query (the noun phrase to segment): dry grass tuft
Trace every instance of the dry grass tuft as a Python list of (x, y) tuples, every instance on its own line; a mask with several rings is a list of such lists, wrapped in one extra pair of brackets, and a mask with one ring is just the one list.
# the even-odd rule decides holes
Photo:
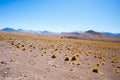
[(52, 54), (51, 58), (56, 58), (56, 54)]
[(114, 69), (114, 72), (119, 73), (120, 71), (120, 70), (116, 69)]
[(120, 65), (118, 65), (117, 68), (120, 68)]
[(23, 48), (22, 47), (22, 51), (25, 51), (27, 49)]
[(64, 60), (65, 61), (69, 61), (69, 57), (67, 55)]
[(77, 65), (80, 65), (80, 62), (77, 62)]
[(105, 65), (105, 62), (103, 61), (100, 63), (103, 65)]
[(97, 73), (99, 72), (99, 68), (98, 67), (94, 67), (93, 69), (92, 67), (92, 72)]
[(71, 61), (75, 61), (76, 60), (76, 56), (73, 56), (71, 60)]

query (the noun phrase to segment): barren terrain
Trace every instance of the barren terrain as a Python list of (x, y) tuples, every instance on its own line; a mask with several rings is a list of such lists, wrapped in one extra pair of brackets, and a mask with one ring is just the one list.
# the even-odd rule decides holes
[(0, 80), (120, 80), (120, 43), (105, 42), (95, 41), (84, 40), (70, 39), (61, 38), (58, 36), (37, 35), (33, 34), (21, 33), (14, 33), (0, 32)]

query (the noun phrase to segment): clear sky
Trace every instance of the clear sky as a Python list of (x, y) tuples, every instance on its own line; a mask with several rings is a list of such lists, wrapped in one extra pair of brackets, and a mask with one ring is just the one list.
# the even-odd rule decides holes
[(0, 0), (0, 29), (7, 27), (9, 27), (17, 29), (37, 30), (45, 30), (59, 32), (66, 31), (64, 32), (75, 31), (85, 31), (90, 29), (98, 31), (116, 32), (120, 32), (120, 0)]

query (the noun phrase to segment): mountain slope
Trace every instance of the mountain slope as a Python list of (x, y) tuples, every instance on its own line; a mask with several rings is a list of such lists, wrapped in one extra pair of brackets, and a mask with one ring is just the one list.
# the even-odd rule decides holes
[(92, 30), (89, 30), (83, 33), (76, 33), (78, 34), (74, 33), (76, 34), (70, 33), (66, 33), (62, 34), (62, 37), (60, 38), (64, 38), (77, 39), (88, 40), (99, 41), (103, 41), (107, 42), (105, 41), (110, 42), (120, 42), (120, 39), (107, 36), (106, 36), (99, 32), (96, 32)]

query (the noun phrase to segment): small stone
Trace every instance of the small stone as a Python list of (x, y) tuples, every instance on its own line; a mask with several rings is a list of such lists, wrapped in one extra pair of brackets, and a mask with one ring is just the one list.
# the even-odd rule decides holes
[(2, 61), (1, 64), (8, 64), (4, 61)]

